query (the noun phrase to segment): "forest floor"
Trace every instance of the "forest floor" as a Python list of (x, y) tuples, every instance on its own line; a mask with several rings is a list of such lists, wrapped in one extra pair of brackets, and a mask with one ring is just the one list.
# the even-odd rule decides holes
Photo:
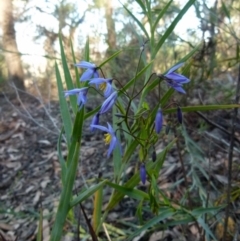
[[(43, 213), (43, 241), (49, 240), (49, 236), (57, 206), (61, 188), (60, 165), (58, 160), (57, 147), (58, 136), (61, 128), (61, 120), (58, 102), (46, 103), (29, 95), (24, 94), (20, 96), (0, 94), (0, 222), (0, 240), (19, 241), (36, 240), (40, 209)], [(206, 114), (213, 125), (208, 125), (199, 133), (200, 123), (205, 122), (196, 113), (185, 115), (184, 123), (187, 128), (189, 143), (185, 144), (187, 138), (181, 140), (188, 148), (183, 148), (182, 154), (184, 158), (186, 172), (191, 173), (193, 165), (200, 181), (199, 187), (195, 187), (193, 197), (200, 198), (200, 190), (202, 186), (209, 197), (209, 202), (220, 203), (225, 201), (224, 191), (227, 183), (228, 152), (230, 136), (220, 130), (217, 126), (221, 126), (230, 132), (231, 126), (231, 118), (230, 111), (220, 112), (213, 114)], [(112, 162), (106, 158), (106, 148), (102, 140), (103, 133), (91, 134), (89, 130), (89, 122), (87, 122), (84, 130), (81, 153), (81, 160), (74, 189), (75, 194), (83, 187), (88, 187), (95, 183), (100, 173), (105, 178), (111, 179), (113, 172)], [(183, 178), (177, 151), (175, 147), (167, 156), (160, 174), (158, 182), (159, 186), (173, 202), (179, 202), (186, 188), (182, 182), (173, 188), (173, 184)], [(194, 223), (185, 226), (179, 225), (173, 226), (164, 232), (160, 230), (144, 233), (133, 241), (194, 240), (200, 240), (200, 235)], [(137, 202), (127, 197), (108, 215), (107, 221), (115, 227), (128, 229), (123, 224), (127, 222), (137, 225), (136, 210)], [(233, 153), (233, 188), (239, 192), (240, 160), (239, 155), (240, 131), (239, 124), (237, 127), (235, 145)], [(231, 210), (231, 216), (235, 223), (239, 223), (239, 194), (236, 194)], [(77, 232), (68, 221), (64, 231), (66, 235), (62, 240), (79, 240), (75, 237)], [(136, 171), (136, 157), (126, 171), (126, 179), (132, 176)], [(91, 218), (92, 211), (92, 199), (82, 204)], [(80, 210), (76, 209), (75, 214), (82, 227), (87, 228)], [(157, 152), (161, 151), (169, 140), (168, 136), (156, 147)], [(67, 156), (67, 146), (62, 141), (63, 156)], [(110, 190), (106, 189), (104, 196), (106, 203), (110, 196)], [(144, 186), (140, 183), (138, 188), (147, 191), (149, 183)], [(211, 224), (212, 231), (215, 232), (216, 223), (212, 219)], [(193, 184), (194, 178), (189, 173), (188, 182)], [(208, 178), (204, 177), (202, 170), (206, 171)], [(236, 233), (240, 232), (238, 227)], [(219, 231), (217, 235), (221, 235)]]

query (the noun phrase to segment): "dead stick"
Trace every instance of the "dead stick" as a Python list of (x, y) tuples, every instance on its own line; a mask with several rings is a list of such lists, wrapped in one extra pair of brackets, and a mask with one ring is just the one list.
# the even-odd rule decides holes
[[(231, 136), (229, 149), (228, 160), (228, 175), (227, 194), (227, 205), (225, 211), (225, 218), (224, 227), (223, 240), (226, 240), (228, 224), (228, 219), (230, 211), (230, 202), (231, 190), (232, 172), (232, 159), (233, 155), (234, 137), (235, 129), (238, 111), (238, 109), (236, 108), (234, 108), (234, 114), (232, 119), (232, 123)], [(235, 103), (239, 103), (240, 84), (240, 63), (239, 65), (239, 69), (237, 87), (236, 92)]]

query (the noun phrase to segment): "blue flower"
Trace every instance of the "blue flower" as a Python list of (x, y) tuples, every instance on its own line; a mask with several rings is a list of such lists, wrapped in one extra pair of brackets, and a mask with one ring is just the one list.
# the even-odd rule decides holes
[(143, 184), (147, 183), (146, 182), (146, 170), (145, 165), (143, 162), (140, 167), (140, 178)]
[(104, 92), (104, 96), (107, 98), (112, 92), (113, 88), (112, 87), (112, 79), (98, 78), (94, 78), (88, 83), (91, 84), (96, 84), (96, 85), (100, 90)]
[(190, 80), (186, 77), (180, 74), (173, 72), (176, 70), (181, 67), (184, 63), (180, 63), (174, 66), (163, 76), (169, 86), (173, 88), (177, 91), (184, 94), (186, 93), (184, 89), (182, 87), (183, 84), (190, 82)]
[(159, 109), (157, 112), (155, 119), (155, 129), (157, 134), (159, 134), (162, 128), (163, 124), (163, 115), (161, 110)]
[(92, 125), (99, 125), (99, 119), (100, 115), (98, 112), (93, 118), (90, 126), (90, 130), (92, 131), (96, 128), (92, 127)]
[(101, 130), (105, 132), (107, 132), (107, 134), (104, 134), (104, 140), (106, 145), (110, 145), (109, 146), (107, 154), (107, 157), (109, 157), (112, 152), (115, 148), (118, 143), (115, 133), (112, 127), (108, 122), (107, 125), (108, 123), (108, 128), (100, 125), (91, 125), (91, 128), (96, 128)]
[(76, 88), (71, 90), (65, 91), (64, 92), (65, 97), (67, 97), (71, 95), (77, 95), (77, 104), (80, 110), (84, 104), (85, 106), (86, 100), (87, 102), (87, 97), (88, 87), (83, 87), (85, 88)]
[(99, 112), (101, 114), (105, 113), (106, 112), (112, 107), (116, 100), (118, 95), (116, 91), (114, 91), (103, 103)]
[(98, 69), (96, 65), (92, 63), (86, 61), (82, 61), (79, 63), (74, 65), (81, 68), (85, 68), (87, 69), (83, 74), (80, 79), (80, 81), (86, 81), (91, 79), (92, 78), (98, 78), (99, 76)]

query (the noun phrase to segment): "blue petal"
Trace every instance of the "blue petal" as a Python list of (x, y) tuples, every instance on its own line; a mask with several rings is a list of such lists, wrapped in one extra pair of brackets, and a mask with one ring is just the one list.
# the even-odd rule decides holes
[(170, 73), (164, 76), (166, 76), (166, 77), (177, 82), (180, 82), (182, 85), (182, 83), (186, 83), (190, 82), (190, 80), (184, 76), (180, 74), (176, 73)]
[(86, 70), (82, 75), (80, 79), (80, 81), (85, 81), (91, 79), (91, 78), (93, 74), (94, 70), (89, 68), (89, 69)]
[(105, 98), (109, 97), (111, 94), (113, 89), (111, 84), (109, 83), (108, 82), (105, 90), (104, 93)]
[(173, 88), (177, 91), (181, 93), (186, 94), (185, 90), (179, 85), (180, 86), (174, 86)]
[(117, 141), (117, 139), (115, 135), (112, 135), (112, 137), (109, 147), (107, 155), (108, 158), (114, 149), (116, 145)]
[(76, 88), (75, 89), (64, 91), (65, 97), (66, 97), (70, 95), (74, 95), (78, 94), (81, 90), (82, 89)]
[(84, 68), (88, 68), (86, 69), (91, 68), (93, 68), (91, 69), (96, 68), (96, 65), (92, 63), (86, 61), (82, 61), (79, 63), (74, 65), (77, 67)]
[(143, 184), (145, 184), (146, 180), (146, 169), (144, 164), (141, 164), (140, 169), (140, 178)]
[(94, 70), (93, 77), (96, 78), (100, 77), (99, 76), (99, 74), (97, 70), (95, 68)]
[(184, 63), (180, 63), (176, 65), (171, 68), (170, 69), (167, 73), (168, 74), (173, 72), (179, 68), (184, 65)]
[(107, 81), (105, 80), (107, 79), (101, 78), (92, 78), (90, 82), (88, 83), (91, 84), (100, 84)]
[(112, 107), (115, 102), (117, 98), (117, 93), (116, 91), (114, 92), (104, 101), (100, 110), (99, 113), (102, 114), (106, 112)]
[(162, 112), (163, 111), (159, 110), (158, 111), (155, 118), (155, 130), (158, 135), (161, 131), (163, 124), (163, 117)]
[(107, 122), (108, 127), (108, 131), (111, 135), (115, 135), (115, 132), (111, 125)]
[(100, 116), (98, 112), (93, 118), (90, 126), (90, 129), (92, 132), (95, 128), (91, 126), (95, 125), (99, 125), (99, 116)]
[(108, 132), (109, 134), (109, 130), (105, 127), (100, 125), (90, 125), (91, 128), (96, 128), (101, 130), (105, 132)]

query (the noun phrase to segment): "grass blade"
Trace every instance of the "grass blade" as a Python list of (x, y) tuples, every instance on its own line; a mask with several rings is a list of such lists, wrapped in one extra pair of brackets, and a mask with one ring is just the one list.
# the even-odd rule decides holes
[(58, 68), (57, 63), (55, 63), (56, 79), (57, 79), (58, 93), (59, 97), (60, 109), (62, 119), (67, 142), (68, 148), (70, 145), (70, 140), (72, 129), (72, 122), (69, 110), (66, 99), (64, 96), (63, 91), (63, 85), (60, 73)]
[(155, 48), (154, 54), (153, 58), (154, 58), (161, 47), (165, 41), (173, 31), (176, 26), (181, 19), (191, 6), (194, 4), (195, 0), (189, 0), (187, 3), (180, 12), (177, 16), (173, 21), (166, 31), (157, 44)]

